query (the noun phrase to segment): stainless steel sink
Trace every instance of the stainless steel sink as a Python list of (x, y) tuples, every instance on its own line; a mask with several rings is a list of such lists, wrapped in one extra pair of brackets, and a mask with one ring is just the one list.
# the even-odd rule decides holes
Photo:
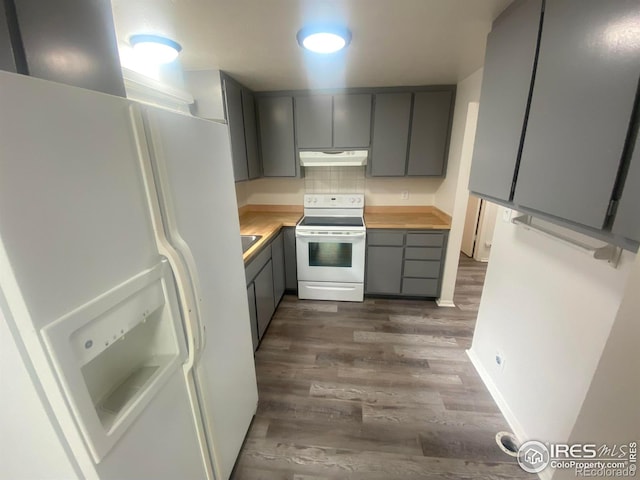
[(245, 252), (259, 240), (263, 237), (260, 235), (241, 235), (241, 238), (243, 253)]

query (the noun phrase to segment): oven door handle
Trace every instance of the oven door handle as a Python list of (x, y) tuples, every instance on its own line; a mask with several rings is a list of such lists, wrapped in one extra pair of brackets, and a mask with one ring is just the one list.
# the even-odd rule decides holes
[(366, 232), (344, 235), (346, 234), (315, 234), (301, 233), (297, 232), (295, 237), (304, 238), (312, 238), (317, 239), (321, 238), (344, 239), (344, 240), (353, 239), (363, 238), (366, 236)]

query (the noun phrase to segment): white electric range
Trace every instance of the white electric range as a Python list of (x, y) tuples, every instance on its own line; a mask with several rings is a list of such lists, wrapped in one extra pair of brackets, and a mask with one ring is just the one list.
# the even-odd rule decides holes
[(298, 276), (298, 295), (300, 299), (355, 301), (363, 301), (364, 287), (366, 228), (363, 215), (364, 209), (364, 194), (305, 194), (304, 199), (304, 216), (296, 227), (297, 272)]

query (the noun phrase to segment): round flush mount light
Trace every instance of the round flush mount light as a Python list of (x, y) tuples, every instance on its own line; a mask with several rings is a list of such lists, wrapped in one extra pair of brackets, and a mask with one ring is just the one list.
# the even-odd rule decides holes
[(130, 42), (135, 52), (150, 62), (158, 64), (165, 64), (174, 61), (177, 57), (182, 48), (177, 42), (162, 36), (149, 34), (138, 34), (130, 37)]
[(297, 42), (304, 48), (315, 53), (326, 54), (334, 53), (348, 46), (351, 40), (351, 33), (347, 28), (341, 27), (335, 27), (318, 26), (314, 27), (306, 27), (300, 30), (297, 34)]

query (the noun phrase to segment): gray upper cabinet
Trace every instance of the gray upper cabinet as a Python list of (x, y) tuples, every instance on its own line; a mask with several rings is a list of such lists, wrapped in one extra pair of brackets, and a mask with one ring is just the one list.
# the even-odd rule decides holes
[(293, 101), (292, 96), (265, 96), (258, 98), (259, 137), (262, 156), (263, 176), (268, 177), (295, 177), (298, 171), (296, 159), (294, 140)]
[(410, 120), (412, 93), (406, 92), (404, 93), (384, 93), (375, 95), (374, 120), (371, 159), (371, 176), (404, 176), (405, 172)]
[(368, 94), (342, 94), (336, 95), (321, 94), (317, 95), (295, 96), (295, 117), (297, 146), (301, 149), (361, 148), (368, 148), (370, 143), (371, 117), (371, 108), (372, 96)]
[(426, 91), (415, 93), (413, 105), (413, 110), (407, 176), (443, 176), (445, 171), (446, 159), (448, 152), (449, 136), (451, 121), (453, 91)]
[(637, 135), (626, 179), (613, 225), (613, 233), (617, 234), (636, 241), (640, 241), (640, 135)]
[(525, 121), (528, 102), (531, 87), (542, 8), (542, 0), (519, 0), (508, 7), (495, 21), (488, 37), (486, 51), (478, 120), (469, 185), (469, 190), (490, 197), (507, 201), (511, 200), (511, 193)]
[(224, 78), (224, 87), (226, 114), (230, 135), (234, 174), (235, 180), (239, 181), (245, 180), (249, 179), (243, 115), (242, 96), (242, 87), (228, 78)]
[(261, 175), (261, 169), (258, 149), (257, 126), (257, 122), (255, 110), (255, 99), (253, 94), (248, 89), (242, 88), (242, 102), (244, 125), (244, 130), (246, 146), (246, 150), (248, 173), (248, 178), (251, 179), (259, 178)]
[(9, 28), (6, 11), (5, 10), (5, 2), (0, 2), (0, 70), (16, 72), (16, 68)]
[(25, 74), (44, 79), (124, 97), (126, 96), (112, 14), (111, 4), (110, 0), (75, 0), (53, 1), (29, 0), (13, 0), (22, 47), (24, 56), (21, 60), (26, 68)]
[(469, 190), (482, 195), (506, 201), (511, 200), (512, 185), (519, 156), (520, 143), (524, 134), (524, 127), (533, 75), (542, 9), (542, 0), (519, 0), (508, 7), (495, 21), (487, 39), (487, 48), (485, 58), (475, 143), (469, 181)]
[(295, 97), (295, 119), (297, 143), (298, 148), (304, 149), (319, 148), (332, 148), (332, 95), (310, 95)]
[(599, 0), (553, 0), (546, 3), (536, 76), (514, 197), (514, 204), (597, 229), (603, 228), (614, 188), (628, 131), (640, 73), (638, 51), (623, 34), (606, 34), (614, 27), (637, 17), (638, 5), (637, 0), (603, 1)]
[(372, 95), (368, 94), (341, 94), (333, 96), (333, 146), (336, 148), (368, 148), (370, 144), (371, 130), (371, 115)]

